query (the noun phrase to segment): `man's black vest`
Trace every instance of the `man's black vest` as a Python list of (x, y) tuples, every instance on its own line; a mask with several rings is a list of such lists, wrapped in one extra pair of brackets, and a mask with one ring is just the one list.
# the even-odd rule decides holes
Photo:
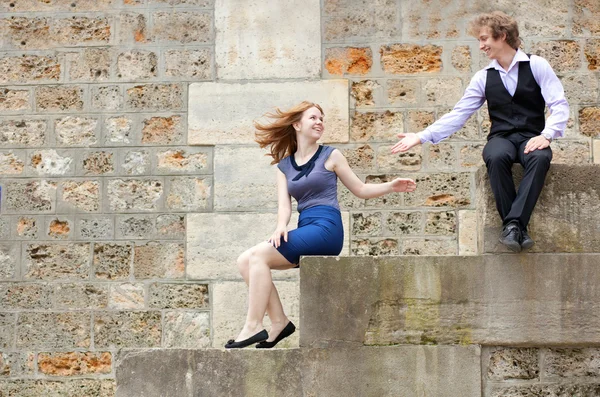
[(541, 89), (535, 80), (531, 70), (530, 61), (520, 61), (519, 65), (517, 86), (513, 97), (507, 90), (502, 81), (498, 70), (491, 68), (487, 70), (487, 76), (485, 90), (491, 124), (491, 129), (487, 139), (497, 135), (507, 135), (514, 132), (532, 132), (539, 136), (545, 126), (545, 101), (541, 93)]

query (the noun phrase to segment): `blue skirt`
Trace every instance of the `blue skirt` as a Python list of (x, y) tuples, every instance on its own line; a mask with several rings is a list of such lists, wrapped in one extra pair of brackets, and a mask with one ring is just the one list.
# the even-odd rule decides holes
[(303, 210), (300, 214), (298, 224), (298, 228), (288, 232), (288, 241), (281, 240), (281, 244), (277, 249), (290, 263), (295, 264), (299, 263), (300, 256), (338, 256), (342, 249), (344, 236), (341, 215), (340, 211), (332, 206), (320, 205)]

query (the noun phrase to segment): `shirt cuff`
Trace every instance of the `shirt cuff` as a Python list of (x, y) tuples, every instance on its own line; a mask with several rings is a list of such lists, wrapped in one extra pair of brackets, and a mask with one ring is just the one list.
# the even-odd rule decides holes
[(425, 143), (426, 142), (432, 142), (432, 139), (431, 132), (426, 129), (416, 134), (419, 136), (421, 144)]
[(542, 131), (541, 135), (543, 136), (551, 142), (554, 138), (552, 133), (547, 131)]

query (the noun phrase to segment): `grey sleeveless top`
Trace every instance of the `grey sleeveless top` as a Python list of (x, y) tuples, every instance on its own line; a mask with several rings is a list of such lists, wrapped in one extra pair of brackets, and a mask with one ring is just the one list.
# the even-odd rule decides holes
[(327, 170), (324, 165), (326, 161), (335, 148), (321, 145), (315, 154), (306, 164), (299, 166), (296, 163), (293, 155), (284, 158), (278, 164), (278, 168), (285, 174), (288, 184), (288, 192), (298, 203), (298, 211), (301, 212), (305, 209), (320, 205), (325, 205), (333, 207), (339, 210), (339, 205), (337, 197), (337, 175), (332, 171)]

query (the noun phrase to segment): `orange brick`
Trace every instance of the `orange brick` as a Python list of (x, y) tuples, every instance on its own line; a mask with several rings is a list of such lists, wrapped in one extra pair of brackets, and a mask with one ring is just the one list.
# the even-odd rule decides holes
[(66, 353), (40, 353), (38, 357), (38, 370), (46, 375), (63, 376), (69, 376), (91, 374), (105, 374), (111, 372), (112, 360), (112, 354), (109, 352), (68, 352)]
[(326, 50), (325, 66), (329, 73), (335, 75), (351, 74), (362, 75), (368, 74), (370, 72), (372, 64), (372, 52), (370, 48), (366, 47), (362, 48), (349, 47), (347, 48), (330, 48)]
[(380, 50), (382, 66), (386, 73), (401, 74), (424, 73), (439, 72), (442, 68), (442, 46), (427, 45), (423, 46), (407, 44), (395, 44), (390, 46), (382, 46)]

